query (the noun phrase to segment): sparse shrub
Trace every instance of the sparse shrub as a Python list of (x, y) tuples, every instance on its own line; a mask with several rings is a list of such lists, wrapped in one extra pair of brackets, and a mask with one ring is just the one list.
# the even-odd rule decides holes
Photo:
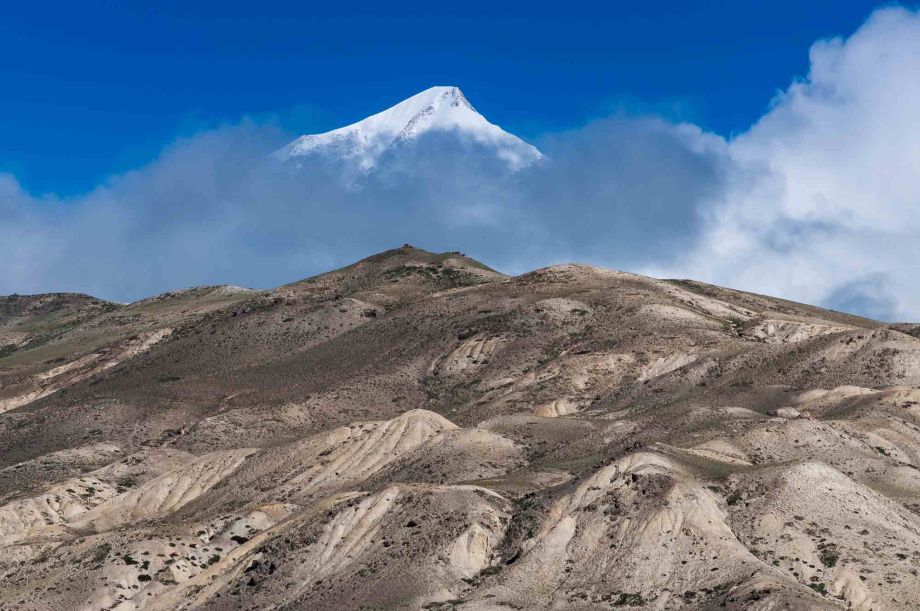
[(482, 578), (498, 574), (502, 571), (503, 567), (502, 565), (495, 565), (484, 568), (479, 574), (477, 578)]
[(620, 593), (618, 598), (613, 602), (614, 606), (641, 606), (645, 605), (645, 601), (641, 593)]
[(830, 568), (835, 566), (839, 558), (839, 554), (835, 548), (828, 546), (819, 550), (819, 557), (823, 565)]
[(825, 583), (809, 583), (808, 586), (809, 587), (822, 595), (827, 595), (827, 591)]

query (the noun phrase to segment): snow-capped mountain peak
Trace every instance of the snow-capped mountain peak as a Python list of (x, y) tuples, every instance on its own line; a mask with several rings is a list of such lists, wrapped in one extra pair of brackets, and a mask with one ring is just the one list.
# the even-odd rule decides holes
[(365, 171), (374, 167), (382, 154), (393, 147), (408, 144), (427, 132), (452, 132), (495, 150), (499, 157), (514, 170), (540, 159), (542, 155), (537, 149), (488, 121), (474, 109), (459, 88), (451, 86), (439, 86), (427, 89), (383, 111), (353, 124), (321, 134), (301, 136), (275, 153), (275, 157), (283, 161), (293, 161), (311, 155), (321, 155), (352, 162)]

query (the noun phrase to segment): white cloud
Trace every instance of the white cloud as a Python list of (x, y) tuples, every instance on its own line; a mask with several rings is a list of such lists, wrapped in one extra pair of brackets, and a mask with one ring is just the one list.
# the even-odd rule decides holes
[[(731, 164), (727, 188), (701, 209), (707, 229), (702, 240), (679, 269), (657, 270), (704, 278), (710, 282), (816, 303), (848, 307), (868, 301), (875, 304), (869, 313), (903, 319), (920, 318), (920, 114), (920, 15), (901, 7), (876, 11), (860, 29), (848, 38), (816, 42), (810, 51), (811, 67), (806, 79), (794, 83), (775, 99), (768, 112), (749, 130), (726, 144)], [(858, 300), (853, 294), (857, 289), (866, 293)], [(879, 305), (887, 301), (889, 312)]]
[(920, 15), (894, 7), (878, 11), (851, 37), (814, 44), (809, 75), (780, 94), (756, 125), (729, 141), (691, 125), (676, 125), (660, 118), (617, 116), (540, 142), (546, 162), (510, 176), (482, 150), (433, 137), (420, 140), (418, 148), (385, 164), (358, 188), (344, 188), (334, 169), (321, 164), (290, 175), (265, 164), (265, 156), (285, 138), (272, 129), (246, 122), (175, 143), (150, 165), (111, 179), (88, 195), (63, 201), (26, 194), (11, 176), (0, 176), (0, 293), (76, 290), (126, 300), (188, 285), (222, 282), (266, 287), (310, 275), (405, 242), (434, 250), (462, 250), (510, 273), (571, 259), (670, 277), (679, 276), (894, 319), (920, 319)]
[(176, 143), (149, 165), (112, 179), (83, 197), (45, 202), (24, 192), (11, 176), (0, 179), (0, 287), (0, 293), (18, 292), (81, 291), (109, 299), (128, 300), (190, 285), (227, 283), (266, 287), (303, 278), (407, 242), (433, 250), (462, 250), (512, 274), (567, 259), (628, 267), (650, 259), (665, 260), (692, 242), (696, 205), (715, 188), (720, 160), (699, 146), (705, 138), (696, 130), (649, 119), (609, 119), (553, 138), (545, 144), (555, 158), (525, 172), (509, 173), (490, 150), (440, 134), (428, 135), (364, 179), (359, 188), (341, 179), (339, 168), (319, 160), (290, 173), (265, 156), (277, 147), (278, 135), (268, 128), (246, 123), (214, 130)]

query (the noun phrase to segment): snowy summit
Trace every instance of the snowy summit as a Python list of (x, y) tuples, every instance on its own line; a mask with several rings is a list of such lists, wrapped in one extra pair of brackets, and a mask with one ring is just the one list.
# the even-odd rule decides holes
[(286, 161), (317, 154), (352, 162), (365, 171), (374, 167), (382, 154), (394, 147), (409, 144), (423, 134), (430, 132), (450, 132), (491, 149), (512, 169), (519, 169), (543, 157), (536, 148), (488, 121), (473, 108), (459, 88), (450, 86), (440, 86), (427, 89), (383, 111), (353, 124), (321, 134), (301, 136), (275, 153), (276, 158)]

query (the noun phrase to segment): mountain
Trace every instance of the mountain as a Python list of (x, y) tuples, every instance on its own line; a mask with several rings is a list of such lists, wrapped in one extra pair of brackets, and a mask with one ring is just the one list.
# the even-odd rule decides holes
[(0, 608), (19, 609), (643, 609), (920, 609), (916, 563), (920, 553), (920, 345), (915, 325), (893, 325), (774, 298), (683, 280), (662, 280), (577, 264), (555, 265), (510, 278), (459, 252), (431, 253), (406, 245), (324, 274), (261, 292), (226, 286), (186, 289), (123, 305), (74, 294), (0, 297)]
[(319, 156), (347, 162), (364, 171), (372, 169), (384, 154), (412, 144), (426, 134), (448, 135), (484, 147), (492, 152), (511, 169), (519, 169), (541, 159), (542, 155), (537, 149), (488, 121), (474, 109), (459, 88), (440, 86), (427, 89), (381, 112), (355, 123), (323, 134), (303, 135), (274, 153), (275, 159), (296, 164), (311, 156)]

